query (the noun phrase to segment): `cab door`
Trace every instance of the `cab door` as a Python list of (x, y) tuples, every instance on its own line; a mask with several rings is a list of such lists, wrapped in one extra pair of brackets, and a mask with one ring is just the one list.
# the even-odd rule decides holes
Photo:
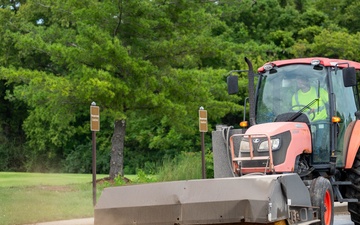
[(330, 72), (330, 79), (331, 81), (333, 94), (331, 96), (332, 100), (332, 104), (330, 105), (332, 117), (340, 117), (340, 122), (336, 123), (332, 123), (331, 130), (331, 145), (334, 146), (335, 152), (337, 159), (336, 163), (337, 167), (343, 167), (345, 166), (348, 147), (348, 140), (346, 133), (349, 133), (353, 125), (353, 121), (356, 121), (355, 113), (359, 111), (359, 98), (356, 87), (356, 76), (354, 81), (353, 75), (355, 77), (355, 70), (353, 70), (353, 74), (349, 73), (348, 69), (338, 69), (336, 72), (333, 68)]

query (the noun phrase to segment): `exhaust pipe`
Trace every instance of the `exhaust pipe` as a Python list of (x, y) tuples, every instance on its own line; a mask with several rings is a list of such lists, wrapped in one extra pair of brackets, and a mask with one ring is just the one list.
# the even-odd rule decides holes
[(255, 75), (253, 71), (253, 67), (251, 61), (246, 57), (245, 56), (245, 60), (247, 64), (249, 69), (248, 72), (248, 82), (249, 100), (249, 107), (250, 105), (249, 112), (249, 117), (250, 126), (254, 125), (256, 124), (255, 117), (255, 94), (254, 79)]

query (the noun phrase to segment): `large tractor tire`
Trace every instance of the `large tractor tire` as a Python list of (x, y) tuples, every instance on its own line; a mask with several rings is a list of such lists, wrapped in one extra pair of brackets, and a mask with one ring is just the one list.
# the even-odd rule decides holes
[(310, 189), (310, 193), (312, 205), (316, 207), (319, 207), (319, 213), (318, 215), (320, 220), (321, 220), (319, 224), (324, 225), (332, 225), (334, 220), (334, 203), (333, 190), (331, 184), (329, 180), (323, 177), (319, 177), (315, 179), (311, 182)]
[[(346, 197), (349, 198), (355, 198), (359, 200), (360, 201), (360, 149), (359, 149), (355, 158), (352, 168), (348, 171), (347, 170), (348, 180), (350, 180), (351, 181), (353, 185), (348, 187), (346, 191)], [(355, 225), (360, 225), (360, 202), (350, 202), (348, 204), (348, 211), (350, 212), (351, 218)]]

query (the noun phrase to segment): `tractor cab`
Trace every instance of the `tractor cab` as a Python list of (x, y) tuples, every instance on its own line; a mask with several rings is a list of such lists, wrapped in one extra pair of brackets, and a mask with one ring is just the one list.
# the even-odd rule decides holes
[(280, 61), (266, 64), (258, 70), (258, 80), (254, 100), (254, 115), (256, 124), (262, 124), (272, 122), (303, 122), (307, 124), (311, 132), (312, 147), (311, 162), (321, 168), (321, 163), (325, 169), (330, 161), (336, 161), (337, 166), (342, 167), (345, 163), (342, 157), (342, 153), (344, 145), (344, 136), (347, 128), (351, 122), (356, 120), (356, 114), (359, 110), (359, 98), (356, 86), (356, 79), (355, 68), (347, 63), (339, 62), (321, 58), (322, 59), (301, 59)]
[[(356, 79), (356, 71), (360, 71), (360, 63), (344, 60), (321, 58), (299, 58), (301, 59), (281, 60), (268, 63), (258, 69), (258, 74), (253, 74), (251, 62), (246, 59), (249, 66), (248, 74), (249, 84), (250, 126), (271, 123), (267, 127), (275, 127), (277, 122), (304, 122), (308, 127), (311, 143), (309, 143), (311, 150), (303, 149), (308, 154), (308, 160), (318, 170), (328, 170), (337, 167), (344, 167), (347, 162), (346, 158), (348, 145), (350, 136), (346, 134), (351, 132), (354, 122), (359, 119), (359, 94)], [(228, 79), (228, 90), (229, 94), (237, 93), (237, 76), (230, 75)], [(262, 127), (256, 126), (258, 131), (265, 131)], [(286, 140), (294, 143), (300, 140)], [(255, 89), (255, 77), (257, 77), (257, 84)]]
[(255, 119), (257, 124), (272, 122), (305, 122), (309, 127), (311, 132), (313, 157), (313, 162), (328, 162), (330, 159), (330, 146), (329, 139), (331, 123), (331, 113), (329, 99), (329, 83), (326, 69), (324, 67), (302, 64), (292, 64), (281, 67), (277, 67), (269, 64), (265, 67), (264, 73), (260, 73), (256, 98)]

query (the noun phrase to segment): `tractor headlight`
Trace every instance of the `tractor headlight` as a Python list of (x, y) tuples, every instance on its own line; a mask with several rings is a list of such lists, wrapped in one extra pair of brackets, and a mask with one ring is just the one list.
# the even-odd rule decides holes
[[(278, 150), (280, 147), (280, 139), (278, 138), (274, 139), (272, 139), (270, 140), (271, 144), (272, 150)], [(262, 142), (259, 147), (258, 151), (269, 151), (268, 140), (266, 140)]]
[(250, 146), (248, 141), (246, 140), (242, 140), (240, 143), (240, 152), (250, 152)]

